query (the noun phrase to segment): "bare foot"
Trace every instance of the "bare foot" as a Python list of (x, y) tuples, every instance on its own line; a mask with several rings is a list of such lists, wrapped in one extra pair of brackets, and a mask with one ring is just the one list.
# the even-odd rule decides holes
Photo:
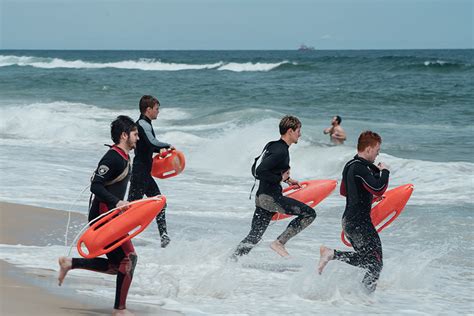
[(280, 241), (276, 240), (275, 241), (271, 243), (270, 248), (280, 255), (280, 256), (285, 257), (289, 257), (289, 254), (282, 243)]
[(320, 275), (327, 264), (330, 260), (334, 259), (334, 250), (330, 248), (323, 246), (321, 246), (320, 249), (320, 257), (318, 269)]
[(113, 309), (112, 316), (132, 316), (135, 315), (126, 309), (118, 310), (120, 309)]
[(60, 268), (58, 278), (58, 285), (61, 286), (64, 280), (64, 279), (68, 272), (72, 267), (72, 259), (65, 257), (60, 257), (58, 260), (58, 261)]

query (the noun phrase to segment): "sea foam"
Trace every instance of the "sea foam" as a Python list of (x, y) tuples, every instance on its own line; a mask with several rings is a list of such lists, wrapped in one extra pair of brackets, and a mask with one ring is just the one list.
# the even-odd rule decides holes
[(195, 70), (212, 70), (210, 69), (224, 70), (236, 72), (269, 71), (278, 67), (289, 62), (283, 61), (275, 63), (259, 63), (245, 62), (241, 63), (220, 61), (208, 64), (192, 64), (168, 62), (164, 62), (158, 59), (148, 58), (141, 58), (137, 60), (126, 60), (114, 62), (97, 62), (78, 60), (66, 60), (59, 58), (46, 58), (27, 56), (0, 55), (0, 67), (15, 66), (28, 66), (47, 69), (65, 68), (74, 69), (101, 69), (105, 68), (126, 69), (149, 71), (172, 71)]

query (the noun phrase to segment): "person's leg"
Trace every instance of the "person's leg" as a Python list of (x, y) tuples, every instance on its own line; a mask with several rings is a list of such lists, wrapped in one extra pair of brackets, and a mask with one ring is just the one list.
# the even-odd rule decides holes
[[(130, 187), (129, 192), (128, 200), (133, 201), (141, 199), (146, 195), (147, 197), (151, 197), (162, 194), (161, 193), (155, 181), (151, 175), (146, 172), (146, 170), (138, 169), (134, 170), (132, 174)], [(166, 204), (162, 211), (156, 216), (156, 220), (160, 236), (161, 242), (161, 247), (165, 247), (169, 244), (170, 240), (167, 231), (166, 221), (165, 214)]]
[[(60, 257), (58, 260), (59, 266), (60, 268), (58, 278), (58, 282), (59, 286), (61, 286), (69, 270), (76, 269), (84, 269), (99, 272), (110, 274), (116, 274), (117, 272), (116, 267), (109, 259), (101, 258), (83, 259), (85, 258), (74, 258)], [(91, 198), (89, 204), (89, 214), (88, 218), (90, 222), (94, 221), (100, 215), (108, 211), (109, 210), (106, 204), (99, 201)]]
[(307, 227), (315, 220), (316, 216), (315, 210), (304, 203), (288, 197), (282, 196), (275, 201), (280, 207), (283, 211), (282, 213), (296, 216), (297, 217), (290, 222), (285, 230), (277, 239), (284, 246), (288, 241)]
[(352, 265), (366, 269), (367, 271), (363, 278), (362, 282), (369, 292), (373, 292), (376, 288), (376, 284), (383, 267), (382, 248), (380, 239), (375, 229), (367, 229), (364, 238), (362, 239), (362, 244), (355, 242), (355, 247), (351, 240), (351, 244), (354, 246), (355, 252), (346, 252), (334, 251), (334, 259), (340, 260)]
[(368, 233), (369, 238), (368, 239), (366, 254), (366, 262), (365, 267), (367, 271), (362, 281), (365, 286), (369, 292), (375, 291), (379, 277), (383, 267), (383, 262), (382, 247), (380, 238), (375, 228), (371, 226)]
[(334, 250), (325, 246), (321, 245), (320, 248), (320, 257), (318, 267), (318, 273), (321, 274), (322, 274), (322, 272), (329, 261), (334, 259)]
[(134, 270), (138, 259), (133, 246), (130, 240), (129, 240), (113, 251), (107, 254), (107, 256), (111, 262), (113, 262), (117, 272), (116, 289), (114, 309), (119, 310), (126, 309), (126, 301), (128, 293), (133, 277)]
[(249, 233), (239, 244), (237, 248), (234, 252), (233, 256), (240, 256), (248, 254), (253, 248), (261, 239), (269, 224), (274, 213), (275, 212), (269, 212), (260, 208), (261, 207), (256, 207), (252, 220), (251, 229)]
[[(167, 229), (166, 217), (165, 212), (167, 205), (164, 206), (164, 207), (156, 217), (156, 221), (158, 228), (161, 240), (161, 247), (164, 248), (170, 243), (170, 239), (168, 234)], [(154, 179), (149, 174), (145, 180), (146, 186), (145, 195), (148, 197), (156, 196), (161, 194), (160, 190)]]
[(367, 269), (367, 271), (362, 281), (369, 292), (373, 292), (376, 287), (376, 283), (380, 276), (383, 265), (382, 248), (380, 239), (374, 227), (371, 223), (364, 223), (357, 226), (351, 224), (345, 224), (344, 229), (346, 236), (353, 247), (355, 251), (341, 251), (335, 250), (322, 246), (320, 250), (320, 255), (321, 253), (319, 268), (320, 274), (328, 261), (333, 259), (342, 261), (351, 265)]
[(74, 258), (60, 257), (58, 261), (60, 269), (58, 277), (58, 285), (61, 286), (69, 270), (76, 269), (83, 269), (98, 272), (105, 273), (113, 275), (117, 273), (117, 269), (115, 265), (111, 264), (109, 260), (104, 258), (96, 258), (90, 259), (78, 258)]
[(144, 173), (139, 171), (141, 170), (133, 170), (130, 182), (130, 185), (128, 199), (129, 202), (135, 201), (143, 198), (146, 189), (145, 186), (144, 177), (141, 175)]
[(127, 241), (119, 247), (107, 254), (108, 259), (102, 258), (85, 259), (83, 258), (72, 258), (60, 257), (59, 259), (60, 271), (58, 279), (60, 285), (61, 285), (68, 271), (72, 269), (83, 269), (115, 275), (117, 275), (114, 309), (121, 310), (126, 309), (126, 301), (128, 293), (133, 277), (134, 270), (137, 262), (137, 256), (131, 241)]
[(98, 272), (115, 275), (117, 272), (117, 267), (114, 263), (109, 260), (105, 258), (95, 258), (91, 259), (79, 258), (72, 258), (71, 269), (83, 269)]
[(329, 260), (337, 260), (345, 262), (351, 265), (360, 267), (364, 262), (364, 255), (360, 251), (363, 247), (365, 243), (365, 239), (364, 232), (361, 226), (356, 224), (348, 223), (343, 218), (343, 229), (346, 237), (351, 244), (355, 251), (341, 251), (323, 246), (320, 247), (320, 258), (318, 271), (320, 275)]

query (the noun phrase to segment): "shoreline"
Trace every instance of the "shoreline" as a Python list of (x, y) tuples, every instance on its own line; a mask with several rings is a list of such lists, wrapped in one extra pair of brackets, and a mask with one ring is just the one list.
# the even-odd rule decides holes
[[(111, 279), (111, 283), (107, 282), (98, 282), (87, 278), (68, 277), (60, 288), (57, 284), (57, 277), (58, 271), (57, 258), (52, 258), (55, 265), (48, 269), (36, 269), (16, 266), (0, 259), (1, 278), (0, 283), (0, 311), (2, 315), (111, 315), (113, 307), (113, 298), (99, 298), (76, 293), (78, 288), (82, 284), (95, 284), (99, 287), (115, 286), (115, 279)], [(0, 201), (0, 244), (35, 246), (47, 246), (53, 244), (64, 244), (64, 234), (67, 221), (67, 212), (57, 210)], [(127, 309), (136, 315), (181, 315), (180, 313), (166, 310), (154, 305), (128, 302)], [(87, 223), (85, 214), (71, 212), (71, 221), (68, 242), (75, 236), (81, 227)]]
[[(2, 315), (31, 315), (35, 314), (46, 315), (111, 315), (111, 308), (105, 304), (101, 304), (94, 300), (87, 303), (85, 298), (81, 299), (73, 299), (71, 290), (64, 291), (63, 295), (54, 294), (50, 291), (44, 286), (38, 284), (43, 281), (46, 276), (44, 274), (32, 273), (25, 269), (20, 268), (8, 263), (4, 260), (0, 260), (0, 268), (2, 272), (2, 276), (0, 280), (1, 310)], [(48, 291), (44, 291), (45, 287)]]

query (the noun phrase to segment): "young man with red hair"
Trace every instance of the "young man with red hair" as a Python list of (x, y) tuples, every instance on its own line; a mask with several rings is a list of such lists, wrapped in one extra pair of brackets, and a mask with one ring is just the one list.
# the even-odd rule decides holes
[(321, 246), (320, 250), (319, 273), (321, 274), (327, 263), (331, 260), (339, 260), (368, 270), (363, 279), (363, 283), (370, 293), (374, 291), (383, 266), (381, 240), (371, 220), (370, 214), (373, 196), (380, 196), (387, 190), (389, 178), (389, 171), (386, 165), (381, 162), (376, 166), (374, 162), (379, 153), (382, 140), (378, 134), (371, 131), (365, 131), (359, 136), (356, 156), (345, 165), (340, 190), (340, 194), (346, 197), (346, 205), (342, 220), (342, 224), (345, 235), (352, 245), (355, 251), (340, 251)]

